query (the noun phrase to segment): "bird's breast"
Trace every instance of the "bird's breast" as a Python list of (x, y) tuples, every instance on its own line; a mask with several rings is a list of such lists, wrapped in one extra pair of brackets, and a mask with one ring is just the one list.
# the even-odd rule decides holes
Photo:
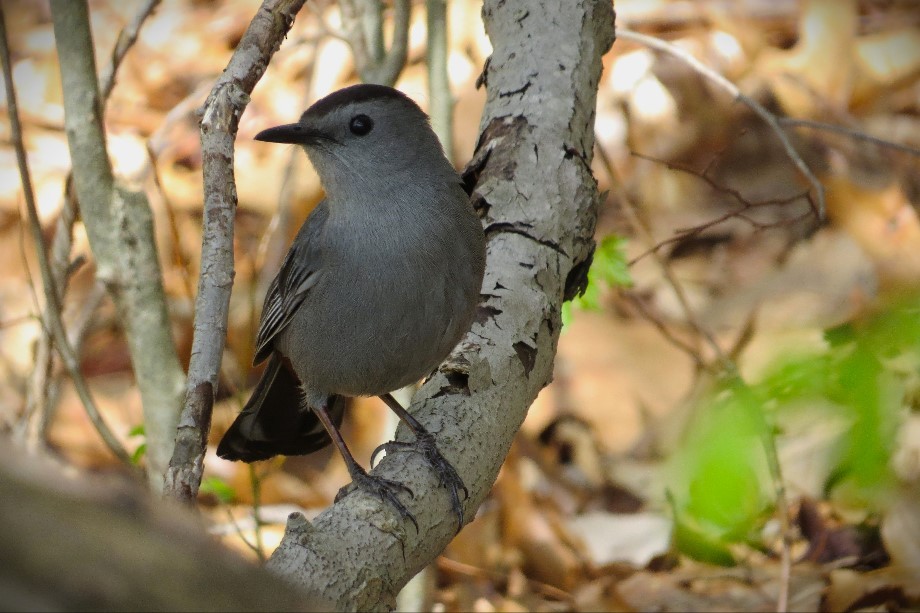
[(412, 229), (425, 231), (422, 237), (398, 226), (383, 224), (369, 232), (351, 232), (346, 243), (327, 252), (327, 272), (297, 316), (297, 338), (289, 339), (287, 351), (296, 353), (291, 362), (301, 365), (298, 375), (311, 388), (349, 395), (376, 395), (407, 385), (425, 376), (441, 362), (470, 326), (482, 279), (468, 269), (481, 245), (462, 232), (450, 231), (440, 219), (427, 224), (412, 223)]

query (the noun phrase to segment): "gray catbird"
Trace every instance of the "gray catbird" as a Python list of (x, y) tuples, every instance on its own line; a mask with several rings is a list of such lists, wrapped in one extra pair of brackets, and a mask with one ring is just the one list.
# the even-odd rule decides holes
[(379, 396), (415, 432), (416, 444), (387, 443), (380, 448), (390, 451), (411, 448), (422, 453), (451, 492), (455, 511), (463, 518), (458, 492), (467, 490), (453, 468), (440, 454), (431, 435), (387, 393), (417, 381), (433, 370), (448, 354), (471, 325), (485, 271), (485, 233), (455, 170), (446, 158), (424, 112), (409, 98), (391, 87), (365, 84), (344, 88), (314, 103), (296, 123), (263, 130), (255, 140), (303, 145), (327, 194), (301, 227), (265, 298), (256, 344), (255, 365), (268, 358), (268, 364), (249, 401), (220, 442), (217, 455), (232, 460), (256, 461), (278, 455), (308, 454), (334, 441), (347, 465), (354, 485), (386, 499), (405, 516), (415, 521), (394, 494), (408, 489), (397, 482), (370, 476), (357, 464), (338, 431), (344, 405), (342, 396)]

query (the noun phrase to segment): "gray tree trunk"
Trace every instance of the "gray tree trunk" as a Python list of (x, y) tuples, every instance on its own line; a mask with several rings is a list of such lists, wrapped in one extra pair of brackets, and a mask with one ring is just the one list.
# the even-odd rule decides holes
[(55, 0), (51, 5), (64, 94), (65, 124), (71, 155), (75, 188), (81, 213), (95, 260), (97, 278), (104, 282), (116, 305), (129, 346), (133, 368), (142, 399), (148, 447), (148, 477), (153, 491), (162, 490), (162, 477), (172, 452), (183, 388), (184, 375), (173, 342), (153, 229), (152, 215), (145, 194), (117, 185), (109, 161), (105, 143), (100, 97), (86, 2)]
[[(591, 255), (599, 195), (591, 170), (596, 94), (603, 56), (614, 40), (614, 14), (609, 0), (486, 0), (482, 14), (495, 51), (482, 76), (488, 92), (477, 151), (467, 174), (476, 185), (473, 201), (482, 214), (488, 240), (488, 262), (478, 320), (464, 341), (420, 390), (410, 411), (437, 437), (439, 447), (465, 480), (471, 494), (465, 502), (465, 521), (470, 521), (488, 493), (530, 404), (551, 378), (559, 331), (561, 304), (581, 287)], [(374, 473), (409, 484), (416, 497), (404, 501), (419, 523), (418, 532), (384, 503), (359, 491), (346, 497), (309, 524), (299, 515), (292, 517), (282, 543), (268, 563), (270, 569), (311, 590), (318, 589), (340, 610), (384, 610), (393, 608), (396, 594), (416, 572), (431, 562), (453, 537), (457, 526), (446, 491), (416, 453), (384, 458)], [(411, 434), (401, 426), (396, 438), (411, 441)]]

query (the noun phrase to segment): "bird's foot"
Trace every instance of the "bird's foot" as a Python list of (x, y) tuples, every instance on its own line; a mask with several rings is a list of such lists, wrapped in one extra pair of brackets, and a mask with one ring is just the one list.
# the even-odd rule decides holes
[(462, 491), (464, 500), (469, 497), (469, 493), (463, 481), (455, 469), (438, 449), (433, 435), (426, 431), (415, 434), (417, 440), (413, 443), (390, 441), (379, 446), (373, 453), (371, 457), (371, 463), (373, 467), (376, 456), (383, 451), (389, 454), (399, 451), (415, 452), (422, 455), (438, 476), (439, 484), (447, 488), (451, 498), (451, 506), (458, 519), (457, 533), (462, 529), (464, 512), (459, 493)]
[(356, 467), (357, 470), (351, 471), (352, 483), (340, 489), (335, 498), (335, 503), (357, 489), (360, 489), (377, 497), (393, 506), (404, 519), (408, 519), (415, 526), (417, 533), (419, 528), (416, 519), (400, 501), (397, 496), (398, 493), (405, 493), (414, 499), (414, 493), (406, 486), (400, 482), (369, 474), (360, 467)]

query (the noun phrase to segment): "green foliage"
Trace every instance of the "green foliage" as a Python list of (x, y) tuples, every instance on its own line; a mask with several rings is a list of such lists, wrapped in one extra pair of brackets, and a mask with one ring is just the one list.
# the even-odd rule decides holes
[(764, 419), (758, 399), (739, 379), (732, 379), (720, 385), (707, 404), (699, 408), (683, 442), (670, 457), (668, 470), (672, 487), (672, 508), (675, 519), (675, 544), (679, 551), (700, 560), (723, 565), (733, 563), (733, 558), (725, 545), (750, 539), (767, 519), (772, 503), (769, 486), (769, 473), (764, 445), (771, 433)]
[(141, 437), (142, 439), (140, 443), (131, 455), (131, 462), (136, 465), (140, 463), (147, 450), (146, 433), (144, 424), (139, 424), (133, 427), (132, 427), (128, 434), (129, 438), (137, 437)]
[(696, 411), (695, 420), (668, 461), (669, 497), (675, 520), (674, 544), (681, 553), (715, 564), (732, 564), (729, 544), (754, 540), (772, 508), (772, 500), (767, 450), (774, 445), (772, 422), (782, 430), (784, 420), (813, 407), (833, 407), (853, 426), (842, 432), (833, 460), (834, 466), (824, 485), (830, 493), (841, 492), (848, 502), (878, 511), (896, 485), (890, 464), (906, 387), (902, 375), (920, 365), (920, 303), (916, 298), (901, 302), (863, 322), (837, 327), (826, 332), (827, 349), (807, 354), (788, 356), (773, 366), (758, 384), (749, 385), (734, 377), (722, 383)]
[(232, 487), (219, 477), (212, 476), (202, 479), (199, 490), (200, 493), (213, 495), (221, 502), (227, 504), (231, 503), (235, 500), (236, 496), (235, 492)]
[(628, 263), (625, 251), (627, 240), (622, 237), (612, 235), (603, 239), (596, 247), (588, 274), (588, 283), (583, 294), (564, 304), (562, 310), (562, 317), (563, 325), (567, 325), (573, 317), (572, 309), (595, 310), (600, 310), (600, 299), (602, 290), (611, 287), (628, 287), (633, 283), (629, 272)]
[(916, 297), (896, 304), (859, 325), (849, 324), (825, 331), (828, 350), (819, 354), (788, 358), (774, 368), (757, 387), (761, 397), (778, 399), (777, 418), (781, 424), (784, 412), (793, 409), (792, 400), (821, 400), (832, 404), (854, 425), (843, 435), (834, 473), (827, 484), (829, 490), (840, 488), (846, 491), (850, 502), (862, 504), (874, 509), (883, 503), (894, 485), (894, 477), (890, 469), (890, 460), (894, 447), (899, 416), (903, 402), (904, 384), (895, 365), (903, 356), (912, 356), (915, 362), (920, 356), (920, 311)]
[(673, 546), (679, 551), (697, 560), (720, 566), (732, 566), (736, 563), (735, 558), (725, 542), (717, 536), (712, 534), (699, 524), (691, 514), (682, 512), (670, 492), (668, 498), (674, 519)]

